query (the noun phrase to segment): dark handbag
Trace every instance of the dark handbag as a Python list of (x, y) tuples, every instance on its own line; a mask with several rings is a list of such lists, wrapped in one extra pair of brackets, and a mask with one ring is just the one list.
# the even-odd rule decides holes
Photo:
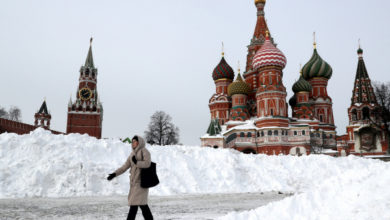
[(150, 188), (155, 186), (159, 184), (159, 181), (156, 170), (156, 163), (152, 162), (151, 161), (151, 166), (150, 164), (149, 168), (142, 168), (141, 171), (141, 187), (144, 188)]
[[(156, 163), (152, 162), (148, 168), (141, 168), (141, 175), (140, 173), (141, 181), (141, 187), (144, 188), (150, 188), (155, 186), (159, 184), (159, 181), (156, 170)], [(142, 157), (143, 159), (143, 154), (141, 151)]]

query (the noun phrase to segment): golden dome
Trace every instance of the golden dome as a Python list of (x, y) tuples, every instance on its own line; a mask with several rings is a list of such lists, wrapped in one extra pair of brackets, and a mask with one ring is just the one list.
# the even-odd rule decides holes
[(265, 3), (267, 1), (265, 0), (255, 0), (255, 4), (261, 3)]
[(229, 96), (233, 96), (235, 94), (244, 94), (248, 95), (251, 91), (251, 89), (249, 85), (244, 81), (243, 80), (239, 72), (236, 79), (236, 80), (228, 86), (228, 94)]

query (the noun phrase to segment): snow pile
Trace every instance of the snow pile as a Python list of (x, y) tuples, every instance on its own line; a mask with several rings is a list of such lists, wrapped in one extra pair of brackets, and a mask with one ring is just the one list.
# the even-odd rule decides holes
[(357, 167), (356, 171), (348, 170), (337, 176), (332, 176), (306, 192), (292, 196), (283, 200), (253, 210), (240, 213), (231, 213), (218, 219), (231, 220), (253, 220), (257, 219), (278, 220), (302, 220), (325, 219), (339, 220), (352, 219), (356, 220), (365, 219), (381, 219), (386, 220), (390, 219), (390, 192), (389, 188), (390, 178), (389, 164), (370, 164), (371, 161), (360, 161), (364, 166)]
[[(152, 155), (152, 160), (157, 163), (158, 173), (161, 183), (150, 191), (152, 195), (171, 195), (187, 193), (222, 193), (272, 191), (294, 192), (294, 196), (248, 212), (240, 213), (231, 213), (222, 219), (323, 219), (354, 219), (358, 215), (362, 219), (374, 215), (381, 219), (390, 219), (390, 193), (388, 189), (390, 181), (390, 163), (356, 157), (334, 158), (327, 156), (305, 156), (301, 157), (283, 156), (247, 155), (231, 150), (181, 146), (147, 146)], [(100, 140), (84, 135), (75, 134), (67, 135), (53, 135), (42, 129), (38, 129), (28, 135), (0, 134), (0, 198), (27, 197), (39, 196), (48, 197), (58, 197), (127, 194), (129, 189), (128, 172), (110, 182), (106, 180), (107, 175), (123, 164), (131, 151), (131, 146), (114, 139)]]

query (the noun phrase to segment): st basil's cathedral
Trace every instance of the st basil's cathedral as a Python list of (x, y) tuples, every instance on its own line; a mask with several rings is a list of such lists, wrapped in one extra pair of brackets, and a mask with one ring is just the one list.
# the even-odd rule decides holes
[[(383, 131), (371, 122), (370, 117), (375, 117), (375, 111), (378, 107), (370, 80), (363, 59), (363, 50), (359, 47), (358, 54), (359, 58), (351, 106), (348, 110), (349, 118), (346, 135), (337, 136), (332, 107), (332, 99), (327, 92), (327, 85), (332, 76), (332, 67), (319, 55), (315, 41), (312, 57), (301, 69), (298, 80), (292, 86), (293, 95), (287, 103), (287, 92), (282, 80), (287, 58), (276, 46), (267, 25), (264, 10), (266, 0), (255, 0), (255, 5), (257, 9), (257, 20), (255, 30), (249, 45), (245, 70), (242, 75), (239, 68), (236, 77), (233, 69), (226, 61), (222, 52), (222, 59), (212, 72), (212, 76), (217, 90), (208, 101), (211, 115), (211, 121), (206, 134), (201, 137), (201, 145), (205, 147), (224, 148), (231, 148), (246, 153), (274, 155), (300, 155), (314, 153), (322, 153), (332, 155), (362, 154), (367, 155), (380, 155), (385, 154), (388, 147), (387, 137)], [(292, 117), (288, 116), (289, 104), (292, 110)]]

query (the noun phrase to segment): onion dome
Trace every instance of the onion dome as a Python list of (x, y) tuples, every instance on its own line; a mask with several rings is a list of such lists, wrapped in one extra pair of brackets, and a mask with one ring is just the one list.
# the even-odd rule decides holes
[(291, 107), (295, 107), (297, 102), (296, 95), (295, 94), (290, 98), (289, 103)]
[(286, 65), (287, 61), (285, 55), (277, 48), (273, 45), (271, 41), (267, 30), (266, 37), (266, 39), (263, 45), (256, 53), (253, 59), (252, 64), (254, 69), (256, 70), (262, 67), (269, 66), (277, 66), (282, 68), (283, 69)]
[(224, 78), (232, 80), (234, 79), (234, 72), (232, 68), (229, 65), (224, 58), (223, 56), (220, 62), (215, 68), (212, 74), (212, 76), (214, 80), (215, 81), (219, 79), (224, 79)]
[(251, 91), (251, 89), (249, 85), (245, 82), (243, 80), (239, 72), (236, 79), (236, 80), (228, 86), (228, 94), (229, 96), (233, 96), (235, 94), (244, 94), (248, 95)]
[(358, 48), (357, 53), (360, 54), (358, 55), (363, 54), (363, 48), (362, 50), (359, 46), (359, 50)]
[(308, 80), (315, 77), (323, 77), (329, 79), (331, 78), (332, 74), (332, 69), (330, 65), (320, 57), (318, 53), (316, 48), (316, 44), (314, 42), (314, 51), (312, 56), (310, 60), (304, 65), (302, 70), (304, 79)]
[(312, 88), (311, 84), (302, 77), (302, 75), (301, 75), (298, 81), (296, 81), (293, 85), (292, 89), (294, 93), (303, 92), (311, 92)]

